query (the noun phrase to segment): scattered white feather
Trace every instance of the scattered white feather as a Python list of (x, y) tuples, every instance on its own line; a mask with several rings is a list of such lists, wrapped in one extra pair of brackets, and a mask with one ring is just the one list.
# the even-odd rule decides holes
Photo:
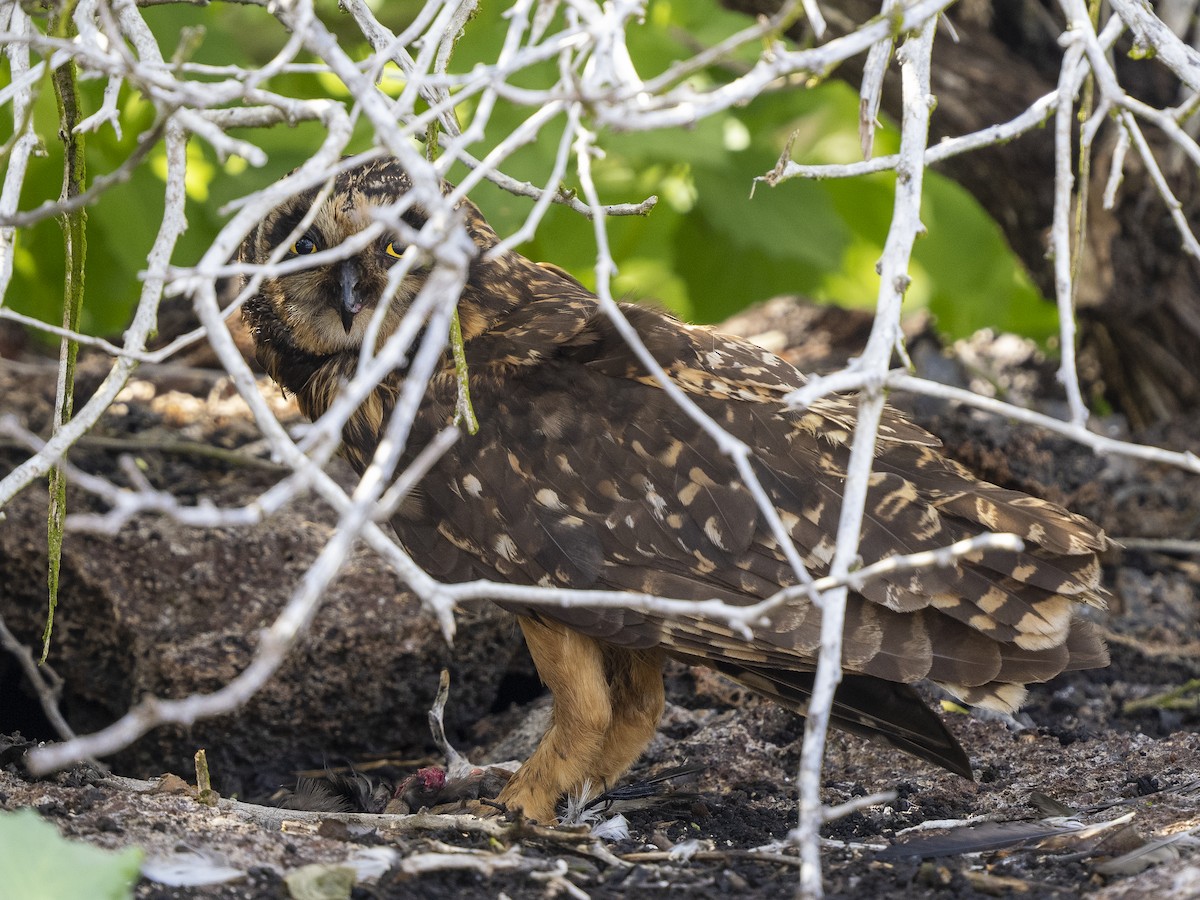
[(591, 794), (591, 780), (585, 780), (577, 792), (570, 792), (567, 796), (565, 802), (565, 809), (560, 819), (560, 823), (565, 826), (588, 824), (600, 818), (599, 810), (595, 808), (589, 809), (586, 806)]
[(359, 882), (372, 881), (379, 878), (394, 866), (399, 857), (398, 853), (394, 848), (380, 846), (362, 848), (357, 850), (348, 857), (343, 864), (354, 869)]
[(688, 862), (700, 851), (708, 848), (707, 842), (702, 841), (698, 839), (690, 839), (678, 843), (668, 851), (668, 855), (669, 859), (674, 862)]
[(172, 887), (186, 887), (225, 883), (243, 877), (246, 873), (239, 869), (225, 865), (217, 859), (198, 852), (188, 851), (162, 856), (151, 857), (142, 862), (141, 875), (151, 881)]
[(566, 798), (564, 811), (560, 818), (560, 823), (565, 826), (582, 825), (590, 825), (592, 837), (600, 840), (613, 841), (622, 840), (629, 837), (629, 822), (621, 813), (605, 819), (599, 806), (586, 808), (592, 792), (590, 780), (585, 780), (577, 792), (569, 793)]
[(591, 834), (593, 838), (613, 842), (629, 838), (630, 834), (629, 823), (623, 814), (618, 814), (592, 825)]

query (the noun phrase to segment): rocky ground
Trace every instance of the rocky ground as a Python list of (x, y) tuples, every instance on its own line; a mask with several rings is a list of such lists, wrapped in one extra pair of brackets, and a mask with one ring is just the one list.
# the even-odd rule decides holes
[[(27, 741), (54, 737), (12, 654), (0, 657), (0, 809), (32, 807), (64, 834), (108, 849), (138, 845), (159, 862), (198, 852), (202, 868), (226, 867), (232, 881), (207, 887), (174, 887), (143, 878), (137, 897), (297, 897), (296, 873), (355, 868), (359, 897), (636, 896), (780, 896), (796, 885), (797, 859), (781, 842), (795, 820), (795, 780), (803, 721), (707, 673), (678, 667), (668, 673), (668, 710), (652, 747), (629, 776), (636, 783), (681, 767), (691, 770), (639, 802), (621, 801), (630, 836), (597, 840), (582, 828), (553, 830), (458, 815), (380, 816), (272, 811), (279, 791), (305, 772), (354, 771), (382, 783), (442, 761), (426, 724), (442, 667), (453, 679), (445, 720), (449, 738), (476, 763), (518, 759), (528, 752), (546, 702), (512, 621), (488, 606), (462, 614), (453, 648), (380, 559), (361, 549), (350, 559), (309, 632), (271, 684), (234, 715), (154, 731), (107, 762), (111, 774), (86, 766), (43, 780), (31, 779), (20, 764)], [(961, 460), (987, 479), (1065, 503), (1126, 542), (1105, 559), (1105, 580), (1114, 595), (1106, 623), (1114, 663), (1037, 687), (1019, 719), (1005, 722), (947, 711), (977, 773), (974, 784), (858, 739), (835, 734), (829, 749), (824, 792), (830, 805), (889, 790), (896, 798), (863, 808), (827, 825), (826, 883), (831, 896), (1191, 897), (1200, 894), (1200, 870), (1188, 833), (1200, 825), (1199, 598), (1196, 560), (1161, 539), (1196, 541), (1200, 527), (1200, 478), (1171, 468), (1094, 455), (1064, 439), (931, 401), (896, 397)], [(172, 697), (217, 689), (247, 664), (258, 637), (330, 534), (334, 518), (317, 499), (303, 498), (254, 528), (211, 530), (186, 528), (165, 517), (139, 517), (115, 533), (71, 533), (64, 550), (61, 600), (50, 658), (66, 719), (81, 733), (107, 725), (145, 694)], [(145, 368), (70, 461), (122, 484), (133, 470), (186, 503), (246, 504), (284, 475), (268, 459), (242, 403), (201, 352), (179, 365)], [(919, 373), (1053, 410), (1054, 370), (1025, 343), (982, 335), (948, 353), (916, 322), (909, 342)], [(0, 617), (23, 644), (37, 644), (45, 605), (45, 490), (39, 484), (15, 498), (0, 525)], [(727, 323), (812, 371), (831, 370), (860, 349), (870, 324), (864, 316), (780, 300)], [(53, 402), (53, 366), (10, 333), (0, 336), (0, 413), (43, 435)], [(192, 756), (205, 747), (220, 802), (207, 806), (167, 771), (194, 782)], [(1138, 439), (1179, 450), (1200, 446), (1200, 423), (1181, 421)], [(0, 475), (28, 455), (10, 430), (0, 437)], [(104, 371), (85, 360), (83, 388), (93, 390)], [(103, 509), (92, 497), (73, 491), (72, 510)], [(302, 424), (283, 398), (273, 398), (285, 422)], [(1121, 437), (1119, 420), (1099, 424)]]

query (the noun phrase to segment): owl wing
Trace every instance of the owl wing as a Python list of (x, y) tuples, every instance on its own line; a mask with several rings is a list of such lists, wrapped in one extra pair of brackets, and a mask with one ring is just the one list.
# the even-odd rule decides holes
[[(488, 346), (480, 360), (509, 359), (503, 368), (473, 368), (472, 394), (481, 432), (463, 439), (426, 482), (421, 525), (397, 526), (407, 544), (413, 531), (425, 530), (423, 560), (439, 549), (473, 575), (532, 585), (645, 592), (666, 597), (747, 605), (768, 597), (796, 580), (748, 490), (710, 437), (663, 392), (601, 317), (558, 331), (554, 346), (536, 354), (536, 364), (512, 365), (522, 354)], [(1104, 662), (1104, 646), (1091, 628), (1073, 616), (1077, 603), (1101, 604), (1096, 553), (1107, 541), (1095, 526), (1051, 504), (980, 482), (938, 453), (936, 439), (894, 412), (885, 417), (859, 548), (865, 562), (936, 547), (986, 531), (1014, 531), (1029, 543), (1022, 553), (980, 553), (951, 568), (896, 574), (849, 593), (842, 661), (847, 672), (903, 684), (931, 678), (970, 702), (1012, 710), (1024, 696), (1024, 684)], [(702, 409), (756, 451), (755, 470), (811, 573), (824, 575), (832, 558), (854, 408), (836, 399), (797, 413), (779, 399), (803, 381), (793, 369), (757, 347), (640, 310), (631, 316), (649, 347)], [(508, 605), (516, 612), (555, 620), (583, 633), (631, 649), (657, 647), (787, 691), (802, 690), (819, 646), (820, 610), (801, 597), (777, 608), (747, 636), (713, 620), (624, 609)]]

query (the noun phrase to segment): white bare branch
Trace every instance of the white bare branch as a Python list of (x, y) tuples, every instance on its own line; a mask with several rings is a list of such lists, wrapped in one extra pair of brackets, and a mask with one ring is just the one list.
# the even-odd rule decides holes
[[(334, 510), (339, 525), (260, 639), (249, 667), (218, 691), (174, 700), (147, 698), (102, 732), (76, 737), (56, 718), (65, 742), (32, 752), (29, 765), (38, 773), (120, 750), (153, 727), (233, 712), (270, 679), (318, 610), (328, 587), (359, 540), (379, 554), (452, 637), (456, 605), (481, 598), (549, 606), (625, 607), (658, 614), (705, 616), (747, 633), (783, 604), (803, 600), (822, 609), (821, 647), (799, 775), (801, 890), (820, 897), (820, 776), (825, 732), (840, 671), (842, 621), (847, 592), (900, 571), (945, 566), (985, 549), (1020, 550), (1013, 535), (982, 535), (928, 553), (860, 561), (858, 544), (884, 390), (894, 388), (947, 399), (1064, 435), (1092, 449), (1200, 472), (1198, 456), (1108, 438), (1094, 432), (1075, 365), (1075, 306), (1079, 154), (1097, 155), (1111, 133), (1104, 206), (1114, 208), (1127, 162), (1141, 164), (1178, 229), (1181, 245), (1200, 265), (1200, 243), (1146, 135), (1160, 135), (1193, 166), (1200, 166), (1200, 146), (1185, 127), (1200, 93), (1200, 55), (1139, 0), (1110, 0), (1112, 15), (1097, 30), (1082, 0), (1060, 0), (1064, 50), (1057, 87), (1010, 120), (928, 146), (934, 30), (951, 0), (881, 0), (881, 15), (830, 40), (817, 0), (784, 0), (777, 11), (654, 73), (639, 72), (630, 37), (645, 11), (638, 0), (514, 1), (493, 59), (459, 59), (454, 47), (478, 6), (477, 0), (430, 0), (399, 33), (384, 26), (365, 0), (344, 0), (342, 28), (359, 29), (359, 59), (308, 0), (252, 4), (279, 37), (273, 57), (256, 66), (199, 64), (148, 24), (142, 8), (169, 0), (82, 0), (74, 6), (75, 40), (49, 35), (21, 3), (0, 3), (0, 44), (7, 69), (0, 104), (15, 125), (0, 149), (5, 168), (0, 194), (0, 318), (81, 344), (111, 360), (103, 382), (71, 419), (47, 438), (32, 434), (12, 416), (0, 415), (0, 435), (28, 448), (28, 457), (0, 480), (0, 509), (57, 463), (106, 510), (69, 518), (69, 527), (114, 532), (137, 516), (158, 515), (199, 528), (251, 527), (308, 490)], [(654, 378), (733, 462), (795, 574), (795, 584), (762, 601), (744, 606), (606, 591), (573, 591), (484, 582), (441, 584), (424, 572), (381, 526), (459, 434), (447, 428), (398, 472), (423, 395), (447, 345), (448, 326), (475, 250), (453, 205), (485, 179), (532, 202), (521, 228), (502, 236), (499, 254), (536, 235), (552, 202), (570, 207), (593, 222), (599, 304)], [(876, 322), (865, 355), (843, 371), (811, 380), (786, 400), (799, 408), (833, 393), (859, 392), (859, 412), (832, 563), (823, 577), (811, 575), (754, 469), (757, 449), (730, 435), (679, 388), (644, 346), (611, 294), (616, 264), (608, 245), (607, 216), (647, 214), (657, 198), (623, 204), (601, 195), (592, 170), (610, 132), (683, 129), (774, 90), (793, 90), (864, 54), (860, 132), (864, 161), (817, 166), (784, 158), (771, 173), (745, 173), (775, 187), (792, 178), (849, 178), (883, 170), (897, 173), (893, 219), (881, 260)], [(900, 316), (913, 242), (924, 229), (919, 216), (923, 172), (933, 163), (1011, 140), (1051, 122), (1057, 147), (1054, 217), (1049, 235), (1062, 350), (1061, 380), (1070, 409), (1066, 421), (888, 368), (902, 347)], [(229, 323), (265, 278), (354, 253), (381, 234), (396, 232), (411, 245), (388, 281), (391, 296), (419, 263), (430, 273), (399, 325), (381, 344), (382, 304), (356, 371), (324, 416), (297, 439), (281, 424), (231, 335)], [(170, 363), (199, 342), (207, 342), (259, 427), (264, 445), (286, 474), (243, 506), (185, 503), (131, 471), (125, 486), (69, 464), (67, 452), (99, 422), (142, 364)], [(17, 311), (8, 304), (19, 240), (38, 222), (96, 203), (158, 155), (165, 160), (162, 222), (146, 254), (136, 311), (121, 341), (76, 333)], [(338, 172), (384, 154), (397, 157), (412, 177), (413, 191), (352, 240), (302, 260), (277, 258), (252, 266), (237, 255), (245, 236), (273, 207), (302, 190), (326, 189)], [(36, 120), (35, 103), (51, 71), (67, 62), (105, 88), (76, 131), (121, 137), (123, 97), (137, 96), (148, 110), (123, 159), (71, 201), (21, 202), (33, 156), (57, 138)], [(228, 220), (193, 264), (179, 260), (179, 239), (188, 226), (189, 140), (255, 167), (276, 166), (263, 130), (300, 123), (320, 131), (319, 144), (291, 176), (227, 204)], [(349, 495), (324, 470), (351, 415), (381, 381), (402, 366), (408, 373), (375, 458)], [(1160, 109), (1127, 94), (1110, 59), (1113, 45), (1126, 32), (1179, 82), (1178, 106)], [(894, 58), (900, 65), (904, 105), (899, 153), (872, 158), (874, 130), (886, 73)], [(163, 298), (189, 297), (201, 327), (148, 350)], [(527, 181), (513, 176), (514, 153), (536, 141), (555, 147), (552, 166)], [(751, 47), (756, 55), (733, 76), (711, 81), (695, 76)], [(294, 79), (318, 77), (345, 89), (317, 99), (295, 95)], [(803, 15), (818, 43), (801, 48), (785, 43), (779, 34)], [(1078, 122), (1078, 96), (1089, 78), (1097, 90), (1089, 121)], [(429, 214), (419, 233), (400, 217), (413, 202)], [(239, 296), (221, 306), (218, 280), (241, 279)], [(440, 182), (456, 163), (469, 171), (447, 196)], [(344, 159), (362, 132), (372, 135), (372, 148)], [(495, 135), (499, 110), (518, 123)]]
[[(881, 281), (874, 324), (864, 355), (853, 365), (868, 376), (860, 399), (830, 575), (845, 576), (858, 559), (858, 547), (879, 424), (884, 405), (883, 385), (892, 357), (902, 339), (900, 321), (902, 302), (910, 282), (908, 267), (914, 241), (925, 231), (920, 219), (925, 149), (928, 143), (929, 117), (935, 101), (930, 91), (931, 56), (937, 20), (931, 17), (917, 33), (907, 38), (897, 55), (902, 69), (903, 113), (893, 216), (879, 267)], [(841, 679), (842, 636), (847, 590), (844, 586), (823, 594), (820, 651), (806, 723), (798, 784), (800, 799), (798, 838), (801, 858), (800, 896), (822, 897), (819, 830), (824, 817), (820, 796), (821, 773), (825, 739), (837, 685)]]

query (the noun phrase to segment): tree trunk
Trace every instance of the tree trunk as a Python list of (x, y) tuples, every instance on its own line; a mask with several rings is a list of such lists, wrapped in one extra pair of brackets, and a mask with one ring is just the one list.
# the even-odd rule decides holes
[[(1115, 209), (1103, 210), (1101, 201), (1117, 130), (1111, 119), (1101, 131), (1088, 178), (1086, 242), (1076, 287), (1081, 361), (1100, 377), (1095, 389), (1138, 430), (1197, 408), (1200, 399), (1200, 271), (1184, 251), (1179, 232), (1135, 150), (1129, 152)], [(938, 104), (932, 118), (931, 143), (1009, 120), (1055, 89), (1063, 49), (1056, 42), (1064, 26), (1058, 14), (1034, 0), (998, 0), (992, 3), (964, 2), (949, 12), (958, 41), (943, 28), (934, 50), (933, 88)], [(1051, 128), (1043, 127), (1005, 144), (949, 159), (936, 168), (971, 192), (999, 224), (1012, 247), (1044, 294), (1053, 296), (1052, 268), (1045, 259), (1053, 206), (1054, 144)], [(1120, 81), (1131, 95), (1160, 108), (1182, 100), (1181, 87), (1168, 70), (1152, 60), (1130, 60), (1126, 37), (1114, 54)], [(1196, 168), (1154, 128), (1143, 131), (1192, 228), (1200, 217)], [(868, 0), (829, 0), (821, 4), (835, 38), (879, 13), (879, 3)], [(901, 97), (898, 68), (893, 65), (885, 82), (882, 110), (898, 121)], [(729, 8), (754, 15), (777, 11), (780, 0), (721, 0)], [(834, 73), (858, 89), (864, 56), (851, 60)], [(787, 35), (802, 44), (813, 41), (806, 20), (800, 20)]]

